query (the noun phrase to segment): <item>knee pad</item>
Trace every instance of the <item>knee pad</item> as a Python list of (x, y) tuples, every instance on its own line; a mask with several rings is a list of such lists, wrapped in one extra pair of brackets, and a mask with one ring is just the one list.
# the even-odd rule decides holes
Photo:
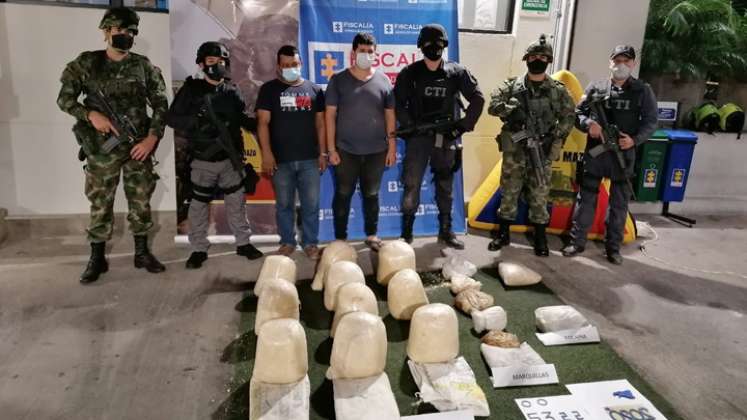
[(209, 203), (212, 199), (215, 194), (216, 190), (214, 187), (208, 187), (192, 184), (192, 199), (202, 202)]

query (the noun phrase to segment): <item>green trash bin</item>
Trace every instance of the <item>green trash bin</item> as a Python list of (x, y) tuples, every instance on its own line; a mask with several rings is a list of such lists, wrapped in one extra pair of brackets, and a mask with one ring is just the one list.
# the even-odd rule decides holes
[(660, 200), (660, 191), (661, 189), (668, 144), (668, 138), (667, 133), (662, 130), (657, 130), (649, 140), (642, 145), (638, 159), (637, 160), (635, 189), (636, 201), (641, 202), (654, 202)]

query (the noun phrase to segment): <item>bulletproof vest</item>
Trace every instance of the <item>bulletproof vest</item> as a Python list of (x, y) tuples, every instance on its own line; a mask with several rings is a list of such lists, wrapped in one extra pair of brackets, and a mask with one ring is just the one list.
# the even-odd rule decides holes
[(458, 103), (458, 69), (454, 63), (445, 62), (442, 68), (432, 72), (427, 67), (423, 60), (413, 63), (413, 83), (416, 100), (415, 109), (415, 118), (418, 123), (433, 122), (442, 119), (455, 117), (456, 107)]
[[(147, 91), (145, 83), (146, 78), (144, 66), (133, 63), (120, 69), (125, 71), (114, 72), (114, 66), (123, 66), (125, 63), (108, 63), (105, 50), (94, 51), (96, 55), (89, 77), (84, 86), (84, 92), (87, 94), (100, 88), (116, 112), (128, 113), (134, 111), (144, 112), (147, 102)], [(92, 106), (86, 97), (84, 101), (86, 106)], [(145, 127), (137, 127), (140, 132)], [(130, 57), (130, 60), (135, 60), (135, 57)]]
[(643, 84), (637, 80), (631, 79), (630, 83), (626, 83), (621, 89), (614, 86), (607, 86), (607, 90), (609, 97), (605, 104), (607, 119), (610, 124), (615, 124), (622, 131), (631, 136), (637, 134), (639, 127), (642, 104), (643, 88)]
[(534, 123), (539, 125), (539, 131), (542, 136), (553, 131), (557, 122), (554, 106), (559, 102), (559, 96), (557, 90), (544, 83), (540, 86), (536, 86), (530, 82), (525, 84), (525, 80), (517, 80), (515, 87), (520, 95), (524, 96), (523, 101), (521, 98), (522, 105), (526, 107), (527, 115), (533, 114), (534, 118)]

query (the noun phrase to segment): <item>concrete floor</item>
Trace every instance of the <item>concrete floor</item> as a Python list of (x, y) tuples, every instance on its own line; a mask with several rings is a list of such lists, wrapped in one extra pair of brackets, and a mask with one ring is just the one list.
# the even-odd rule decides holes
[[(225, 356), (237, 334), (241, 296), (258, 273), (261, 262), (250, 262), (232, 254), (230, 245), (215, 246), (205, 267), (197, 272), (182, 269), (187, 250), (173, 245), (171, 229), (164, 228), (156, 237), (156, 255), (169, 262), (166, 274), (152, 275), (132, 268), (130, 240), (120, 220), (110, 254), (110, 271), (98, 282), (84, 288), (77, 283), (88, 250), (80, 231), (86, 219), (10, 223), (10, 237), (0, 252), (0, 419), (223, 419), (225, 406), (240, 392), (229, 387), (234, 368)], [(747, 259), (745, 252), (747, 216), (700, 217), (696, 229), (688, 229), (656, 216), (649, 217), (660, 238), (646, 246), (647, 257), (634, 244), (625, 248), (626, 261), (621, 268), (605, 263), (600, 246), (591, 246), (582, 258), (564, 259), (556, 253), (546, 260), (532, 256), (525, 235), (514, 235), (516, 244), (498, 254), (485, 251), (488, 238), (482, 234), (468, 235), (466, 256), (478, 265), (489, 265), (498, 260), (520, 261), (544, 274), (546, 284), (598, 325), (604, 338), (672, 403), (685, 418), (693, 420), (734, 420), (747, 418), (747, 351), (743, 350), (747, 344)], [(436, 268), (442, 260), (440, 248), (429, 240), (416, 241), (419, 269)], [(311, 278), (315, 266), (300, 253), (295, 253), (300, 278)], [(372, 271), (372, 257), (363, 249), (358, 260), (367, 274)], [(706, 271), (732, 271), (740, 276), (692, 271), (686, 266)], [(173, 216), (162, 216), (161, 226), (173, 226)], [(551, 238), (553, 250), (561, 247), (560, 238)]]

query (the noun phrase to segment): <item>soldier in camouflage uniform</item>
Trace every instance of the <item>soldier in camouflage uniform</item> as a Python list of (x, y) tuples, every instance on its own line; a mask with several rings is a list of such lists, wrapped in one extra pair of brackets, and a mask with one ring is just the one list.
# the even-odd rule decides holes
[[(489, 244), (488, 249), (493, 252), (510, 243), (510, 226), (518, 213), (518, 199), (524, 189), (529, 211), (529, 220), (534, 226), (534, 253), (539, 256), (549, 256), (545, 231), (549, 218), (547, 203), (551, 179), (551, 163), (560, 157), (562, 147), (573, 126), (575, 118), (575, 105), (563, 84), (549, 77), (545, 72), (548, 65), (553, 59), (553, 51), (542, 34), (540, 40), (529, 45), (522, 59), (527, 62), (528, 72), (524, 77), (508, 79), (492, 93), (488, 113), (503, 120), (502, 130), (497, 139), (503, 158), (501, 175), (502, 197), (499, 212), (499, 229), (497, 237)], [(541, 134), (543, 139), (545, 186), (541, 185), (534, 177), (526, 148), (526, 141), (514, 144), (511, 139), (514, 134), (526, 128), (527, 124), (537, 124), (545, 130)], [(534, 116), (534, 120), (528, 122), (530, 114)]]
[[(79, 280), (84, 284), (92, 282), (109, 269), (105, 256), (105, 242), (111, 238), (113, 229), (113, 203), (121, 172), (129, 208), (128, 219), (135, 243), (134, 266), (155, 273), (166, 269), (148, 250), (147, 235), (153, 226), (149, 202), (158, 178), (153, 169), (152, 155), (164, 132), (166, 111), (168, 107), (165, 84), (160, 70), (145, 57), (129, 51), (138, 32), (139, 16), (129, 8), (112, 8), (106, 12), (99, 26), (104, 33), (107, 44), (106, 50), (84, 52), (66, 66), (61, 77), (62, 86), (57, 101), (58, 106), (77, 120), (73, 130), (87, 161), (85, 168), (85, 192), (91, 204), (88, 238), (91, 244), (91, 257)], [(107, 153), (100, 147), (112, 133), (118, 134), (111, 121), (89, 96), (99, 88), (115, 111), (128, 117), (139, 134), (135, 145), (123, 143)], [(146, 105), (152, 109), (152, 117), (148, 117)], [(78, 101), (81, 94), (85, 95), (83, 101)]]

